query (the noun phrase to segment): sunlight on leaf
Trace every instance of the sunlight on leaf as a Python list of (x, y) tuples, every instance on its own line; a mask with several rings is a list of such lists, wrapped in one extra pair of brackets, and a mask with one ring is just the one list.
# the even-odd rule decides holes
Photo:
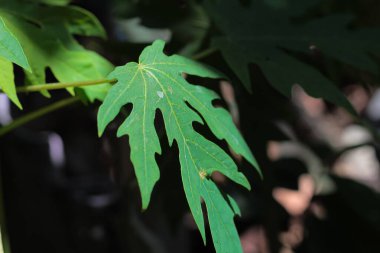
[(15, 84), (14, 79), (13, 66), (12, 62), (9, 61), (1, 57), (0, 58), (0, 87), (2, 91), (6, 93), (11, 101), (15, 103), (21, 110), (23, 108), (22, 107), (19, 100), (17, 96)]
[[(59, 82), (85, 81), (91, 79), (99, 79), (103, 78), (110, 73), (113, 68), (112, 64), (95, 52), (86, 49), (75, 40), (74, 35), (92, 36), (105, 37), (105, 31), (94, 15), (87, 11), (78, 7), (68, 6), (57, 6), (41, 5), (37, 3), (29, 2), (21, 2), (18, 0), (1, 0), (0, 11), (0, 16), (8, 28), (18, 40), (23, 47), (26, 56), (29, 62), (32, 72), (25, 72), (27, 83), (32, 85), (37, 84), (41, 84), (46, 82), (46, 70), (50, 69)], [(85, 94), (90, 101), (97, 99), (102, 100), (105, 96), (110, 86), (109, 83), (92, 87), (86, 87), (82, 88)], [(43, 94), (49, 97), (49, 93), (46, 90)], [(68, 89), (72, 94), (74, 89)], [(52, 1), (43, 1), (46, 3)]]

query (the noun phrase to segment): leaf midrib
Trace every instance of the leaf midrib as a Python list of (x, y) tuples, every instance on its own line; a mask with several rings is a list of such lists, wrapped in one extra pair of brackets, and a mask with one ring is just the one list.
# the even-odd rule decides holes
[[(172, 105), (172, 103), (167, 94), (166, 91), (161, 83), (155, 75), (150, 71), (145, 69), (144, 67), (144, 71), (146, 71), (157, 83), (160, 87), (162, 91), (164, 94), (165, 99), (166, 99), (171, 111), (171, 115), (172, 113), (174, 117), (178, 128), (183, 140), (183, 144), (189, 152), (190, 158), (195, 166), (195, 162), (193, 158), (190, 150), (187, 144), (187, 142), (181, 127), (180, 126), (178, 119)], [(195, 194), (194, 193), (191, 183), (189, 184), (191, 193), (194, 199)], [(191, 182), (190, 175), (188, 171), (186, 172), (188, 172), (187, 177), (188, 175), (188, 181)], [(203, 184), (202, 180), (201, 179), (201, 184)], [(198, 174), (198, 171), (195, 172)]]
[[(172, 104), (168, 96), (167, 95), (166, 91), (161, 83), (155, 75), (150, 71), (145, 68), (142, 69), (148, 73), (152, 76), (152, 77), (157, 83), (160, 87), (162, 91), (163, 92), (175, 119), (177, 125), (182, 137), (184, 145), (187, 149), (190, 156), (190, 158), (194, 166), (196, 173), (199, 174), (199, 171), (195, 168), (198, 168), (193, 157), (189, 147), (187, 144), (187, 139), (186, 139), (178, 121), (178, 119), (173, 109)], [(220, 219), (218, 220), (223, 221), (223, 219), (221, 219), (222, 215), (218, 212), (215, 204), (214, 203), (213, 198), (211, 198), (210, 194), (202, 179), (200, 179), (201, 184), (204, 190), (207, 194), (214, 210), (216, 210), (213, 212), (218, 215)], [(227, 232), (228, 233), (228, 237), (232, 239), (233, 237), (224, 222), (221, 222), (221, 223)], [(191, 185), (190, 183), (190, 188), (193, 195), (194, 195), (192, 189)], [(191, 181), (188, 173), (189, 182)]]
[(147, 85), (146, 80), (141, 69), (140, 69), (137, 71), (141, 74), (144, 84), (144, 97), (145, 97), (144, 101), (143, 120), (142, 124), (143, 124), (142, 130), (143, 136), (143, 140), (144, 158), (144, 176), (145, 180), (144, 187), (144, 194), (145, 192), (146, 194), (148, 185), (147, 182), (149, 180), (147, 176), (147, 161), (146, 142), (146, 132), (145, 134), (146, 128), (145, 130), (146, 124), (146, 110), (148, 98), (147, 91)]
[[(207, 113), (206, 114), (211, 117), (216, 121), (218, 121), (218, 120), (215, 116), (214, 118), (214, 113), (211, 112), (208, 107), (207, 107), (195, 96), (186, 89), (176, 80), (169, 75), (159, 69), (146, 67), (146, 68), (157, 71), (158, 72), (165, 76), (169, 79), (176, 83), (180, 88), (195, 100), (197, 101), (198, 105), (205, 109)], [(239, 142), (235, 136), (230, 131), (230, 129), (225, 127), (224, 124), (220, 124), (219, 127), (220, 127), (224, 130), (222, 131), (228, 132), (235, 142)], [(242, 154), (240, 154), (244, 156), (246, 155)], [(252, 159), (251, 157), (248, 158)]]

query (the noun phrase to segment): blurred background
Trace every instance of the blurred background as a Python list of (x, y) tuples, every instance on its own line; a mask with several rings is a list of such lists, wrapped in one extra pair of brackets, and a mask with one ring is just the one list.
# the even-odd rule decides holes
[[(213, 180), (236, 199), (242, 211), (242, 216), (235, 219), (245, 253), (294, 252), (316, 253), (355, 252), (380, 252), (380, 166), (379, 162), (380, 94), (377, 78), (336, 62), (326, 60), (319, 66), (331, 74), (360, 115), (360, 119), (352, 117), (349, 113), (322, 100), (310, 97), (298, 86), (294, 85), (291, 100), (274, 90), (257, 67), (251, 65), (251, 74), (255, 81), (252, 93), (248, 93), (226, 64), (218, 51), (201, 59), (206, 63), (217, 67), (231, 77), (231, 82), (221, 81), (197, 80), (220, 94), (224, 101), (218, 105), (228, 108), (263, 170), (263, 181), (252, 167), (238, 156), (233, 155), (242, 171), (247, 175), (253, 190), (248, 192), (228, 181), (220, 174), (213, 174)], [(4, 209), (12, 253), (37, 252), (146, 253), (199, 253), (214, 252), (209, 232), (207, 247), (204, 246), (188, 208), (181, 184), (177, 146), (169, 147), (162, 122), (159, 118), (156, 123), (164, 155), (157, 156), (162, 176), (154, 191), (149, 209), (142, 212), (138, 187), (129, 156), (128, 137), (117, 139), (115, 134), (122, 117), (112, 124), (103, 138), (97, 138), (96, 115), (99, 103), (89, 105), (77, 104), (48, 115), (19, 128), (0, 139), (0, 163)], [(123, 65), (129, 61), (135, 61), (143, 48), (157, 38), (168, 41), (167, 52), (191, 56), (209, 44), (208, 33), (216, 29), (199, 1), (173, 0), (116, 0), (80, 1), (72, 2), (93, 12), (105, 27), (108, 34), (108, 40), (77, 38), (87, 47), (100, 53), (116, 65)], [(317, 15), (336, 12), (348, 12), (356, 16), (355, 26), (376, 27), (380, 25), (380, 2), (376, 0), (324, 1)], [(21, 96), (25, 110), (21, 112), (0, 93), (0, 124), (4, 125), (21, 115), (67, 96), (65, 91), (55, 91), (50, 101), (38, 94)], [(214, 140), (207, 127), (196, 126), (197, 130)], [(48, 72), (49, 82), (55, 82), (52, 74)], [(227, 151), (226, 143), (219, 142)]]

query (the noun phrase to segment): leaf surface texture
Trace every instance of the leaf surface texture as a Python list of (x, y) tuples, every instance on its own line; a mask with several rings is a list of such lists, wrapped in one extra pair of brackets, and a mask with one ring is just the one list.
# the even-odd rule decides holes
[[(186, 197), (193, 216), (204, 240), (205, 240), (205, 225), (201, 203), (202, 198), (205, 203), (214, 244), (218, 253), (241, 252), (240, 241), (233, 220), (237, 207), (236, 203), (232, 203), (225, 198), (211, 178), (212, 172), (219, 171), (235, 182), (250, 190), (249, 183), (243, 174), (238, 171), (235, 162), (220, 147), (194, 130), (193, 123), (207, 124), (217, 138), (226, 140), (233, 150), (244, 157), (253, 165), (258, 168), (254, 158), (227, 111), (213, 106), (212, 101), (219, 98), (214, 92), (200, 86), (188, 83), (183, 77), (183, 73), (206, 78), (223, 78), (218, 72), (192, 60), (176, 55), (168, 56), (163, 53), (164, 41), (157, 41), (145, 49), (140, 56), (138, 63), (133, 62), (117, 68), (112, 72), (108, 78), (119, 80), (111, 89), (100, 108), (98, 115), (98, 127), (100, 136), (106, 127), (117, 115), (123, 106), (132, 104), (133, 108), (130, 114), (118, 129), (117, 136), (129, 135), (131, 150), (131, 159), (133, 163), (141, 192), (144, 210), (148, 206), (153, 188), (159, 178), (159, 170), (154, 154), (161, 154), (160, 142), (155, 129), (154, 122), (157, 109), (162, 113), (169, 142), (172, 146), (175, 139), (178, 146), (182, 181)], [(198, 114), (203, 116), (204, 122)]]

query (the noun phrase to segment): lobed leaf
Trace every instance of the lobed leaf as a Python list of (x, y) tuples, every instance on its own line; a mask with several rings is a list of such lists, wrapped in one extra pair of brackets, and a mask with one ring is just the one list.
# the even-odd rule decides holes
[[(176, 141), (179, 151), (182, 181), (186, 197), (193, 216), (204, 240), (205, 240), (205, 228), (201, 200), (203, 199), (205, 203), (214, 244), (218, 253), (241, 252), (240, 241), (233, 220), (234, 214), (239, 212), (236, 203), (226, 200), (210, 177), (214, 171), (219, 171), (235, 182), (250, 190), (249, 183), (243, 174), (238, 172), (236, 164), (219, 146), (205, 138), (193, 129), (193, 122), (207, 124), (216, 137), (226, 140), (235, 152), (240, 154), (259, 170), (257, 163), (239, 132), (234, 125), (228, 112), (221, 108), (217, 108), (212, 105), (212, 101), (219, 98), (215, 93), (203, 87), (190, 84), (182, 77), (184, 73), (206, 78), (224, 78), (221, 74), (201, 64), (177, 55), (167, 56), (163, 53), (164, 41), (157, 41), (145, 48), (140, 57), (138, 63), (133, 62), (117, 68), (107, 77), (119, 80), (110, 90), (99, 110), (98, 117), (99, 136), (103, 133), (106, 127), (126, 104), (132, 104), (133, 108), (130, 114), (118, 129), (117, 136), (128, 135), (131, 148), (131, 159), (134, 166), (142, 197), (143, 209), (147, 208), (153, 188), (159, 178), (159, 170), (154, 154), (161, 154), (161, 149), (159, 141), (154, 125), (154, 120), (157, 109), (162, 113), (170, 146)], [(197, 112), (203, 116), (205, 123), (200, 117)]]
[(30, 67), (28, 61), (20, 44), (16, 37), (12, 33), (8, 28), (4, 22), (4, 21), (0, 16), (0, 87), (2, 91), (6, 93), (11, 100), (22, 110), (22, 107), (17, 96), (14, 80), (13, 66), (12, 62), (17, 64), (22, 67), (28, 71), (30, 71)]
[(0, 17), (0, 56), (1, 56), (8, 60), (17, 64), (27, 70), (30, 70), (30, 67), (28, 61), (20, 44), (18, 40), (17, 39), (7, 27), (5, 23), (4, 22), (3, 18)]
[(12, 62), (8, 61), (8, 60), (1, 57), (0, 58), (0, 87), (3, 92), (6, 93), (10, 100), (14, 103), (22, 110), (22, 106), (17, 96), (15, 84), (14, 79), (13, 66)]
[(216, 36), (213, 40), (213, 46), (220, 49), (228, 64), (241, 80), (247, 89), (251, 90), (251, 83), (248, 65), (252, 63), (258, 65), (273, 87), (285, 95), (290, 96), (293, 84), (300, 84), (312, 97), (320, 97), (345, 108), (355, 114), (354, 110), (351, 105), (333, 82), (312, 66), (296, 58), (292, 52), (298, 52), (310, 54), (315, 47), (328, 56), (361, 69), (377, 73), (378, 67), (368, 53), (376, 53), (380, 51), (380, 46), (373, 38), (380, 35), (379, 30), (366, 30), (352, 31), (347, 28), (348, 23), (352, 18), (346, 15), (339, 15), (323, 17), (303, 24), (296, 24), (292, 22), (292, 18), (316, 4), (317, 0), (310, 1), (298, 0), (287, 1), (267, 0), (252, 1), (251, 5), (247, 8), (243, 7), (236, 1), (214, 1), (208, 0), (205, 5), (218, 28), (223, 32), (223, 36)]
[[(73, 35), (94, 36), (105, 37), (105, 33), (103, 28), (95, 17), (89, 12), (78, 7), (41, 5), (37, 3), (29, 2), (25, 2), (18, 0), (0, 0), (0, 16), (8, 28), (15, 36), (23, 47), (26, 56), (29, 61), (32, 72), (26, 72), (26, 82), (31, 85), (45, 83), (46, 79), (45, 74), (47, 69), (51, 70), (56, 78), (61, 82), (82, 81), (92, 79), (100, 79), (105, 77), (113, 69), (113, 65), (96, 53), (82, 47), (75, 39)], [(102, 100), (110, 87), (109, 83), (92, 87), (85, 87), (81, 88), (90, 101), (97, 99)], [(74, 89), (68, 89), (72, 94)], [(49, 93), (45, 91), (44, 93), (47, 97)]]

